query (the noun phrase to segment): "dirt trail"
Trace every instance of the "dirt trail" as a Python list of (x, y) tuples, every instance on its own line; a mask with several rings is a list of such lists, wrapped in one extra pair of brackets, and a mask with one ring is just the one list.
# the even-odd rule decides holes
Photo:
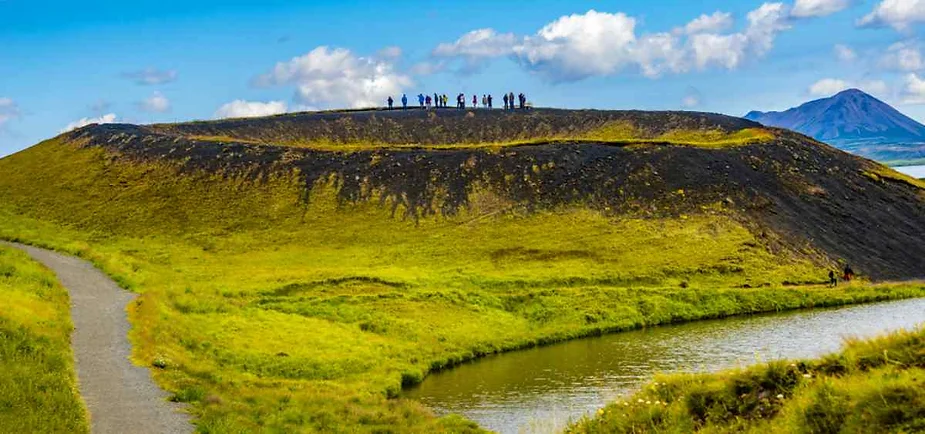
[(169, 394), (156, 386), (146, 368), (133, 365), (129, 359), (131, 348), (127, 335), (130, 328), (124, 308), (137, 296), (122, 289), (114, 282), (88, 262), (46, 250), (24, 245), (10, 244), (25, 251), (36, 260), (53, 270), (61, 283), (70, 293), (72, 318), (75, 328), (71, 340), (75, 356), (79, 390), (90, 412), (91, 432), (96, 433), (130, 433), (134, 434), (157, 433), (186, 433), (194, 431), (187, 415), (180, 412), (181, 407), (166, 400)]

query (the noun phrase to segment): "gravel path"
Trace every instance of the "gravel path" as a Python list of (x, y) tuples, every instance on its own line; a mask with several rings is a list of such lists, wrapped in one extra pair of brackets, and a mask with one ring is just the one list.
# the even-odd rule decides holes
[(75, 356), (79, 390), (89, 410), (92, 433), (127, 433), (138, 434), (155, 433), (160, 434), (193, 432), (193, 428), (187, 415), (180, 412), (182, 406), (166, 401), (169, 394), (155, 385), (147, 368), (133, 365), (130, 360), (131, 347), (127, 336), (130, 328), (125, 308), (137, 296), (123, 289), (88, 262), (46, 250), (24, 245), (11, 244), (25, 251), (35, 259), (54, 271), (61, 283), (70, 293), (72, 318), (75, 328), (71, 340)]

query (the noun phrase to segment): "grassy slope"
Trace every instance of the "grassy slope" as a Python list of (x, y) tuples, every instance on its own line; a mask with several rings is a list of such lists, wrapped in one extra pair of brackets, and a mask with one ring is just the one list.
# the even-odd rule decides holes
[(16, 433), (31, 432), (54, 433), (71, 433), (88, 432), (87, 415), (77, 390), (69, 338), (72, 327), (69, 315), (69, 301), (67, 293), (57, 282), (53, 273), (30, 259), (21, 251), (0, 245), (0, 359), (4, 365), (0, 372), (0, 432)]
[(297, 201), (302, 189), (285, 176), (257, 184), (214, 175), (178, 176), (167, 166), (113, 162), (100, 149), (80, 150), (51, 141), (0, 163), (0, 238), (17, 239), (87, 256), (129, 289), (143, 293), (131, 312), (136, 363), (167, 365), (155, 373), (156, 380), (181, 400), (193, 402), (202, 432), (276, 430), (372, 431), (378, 429), (425, 432), (474, 428), (458, 418), (435, 419), (417, 403), (395, 398), (402, 383), (419, 381), (426, 372), (488, 353), (574, 337), (661, 323), (744, 313), (925, 295), (922, 286), (781, 287), (784, 281), (818, 281), (826, 272), (792, 251), (773, 254), (747, 230), (721, 211), (704, 210), (702, 214), (667, 219), (619, 219), (573, 206), (526, 215), (487, 194), (478, 195), (471, 209), (452, 219), (433, 218), (414, 223), (391, 218), (388, 207), (373, 203), (339, 204), (330, 189), (316, 189), (307, 208)]
[(843, 352), (812, 361), (776, 362), (747, 369), (700, 375), (681, 374), (661, 377), (630, 399), (612, 404), (598, 412), (597, 417), (578, 422), (568, 430), (575, 433), (646, 433), (731, 432), (792, 433), (925, 432), (925, 327), (916, 331), (900, 332), (869, 341), (849, 341)]

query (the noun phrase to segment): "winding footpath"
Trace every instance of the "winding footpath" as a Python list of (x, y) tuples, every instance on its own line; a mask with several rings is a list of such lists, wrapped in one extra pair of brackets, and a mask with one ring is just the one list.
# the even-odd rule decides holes
[(25, 251), (33, 258), (54, 271), (60, 282), (70, 293), (72, 320), (75, 328), (71, 340), (75, 357), (79, 390), (87, 406), (90, 416), (91, 432), (95, 434), (124, 433), (139, 434), (154, 433), (159, 434), (188, 433), (194, 431), (187, 414), (181, 413), (182, 406), (167, 401), (169, 394), (155, 385), (148, 369), (134, 365), (130, 362), (131, 347), (128, 339), (129, 325), (125, 308), (137, 295), (122, 289), (113, 281), (88, 262), (46, 250), (18, 244), (9, 244)]

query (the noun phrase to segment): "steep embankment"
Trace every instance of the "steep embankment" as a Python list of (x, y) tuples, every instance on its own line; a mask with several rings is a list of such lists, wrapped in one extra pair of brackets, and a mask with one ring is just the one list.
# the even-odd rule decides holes
[[(186, 173), (207, 172), (261, 180), (278, 173), (297, 173), (308, 192), (321, 181), (336, 179), (338, 197), (345, 201), (381, 200), (406, 218), (453, 214), (469, 204), (471, 193), (485, 188), (515, 206), (549, 209), (569, 204), (582, 204), (615, 215), (675, 215), (695, 213), (706, 207), (721, 206), (758, 233), (776, 232), (794, 249), (810, 247), (824, 253), (832, 262), (844, 261), (876, 279), (920, 278), (925, 268), (925, 245), (921, 231), (925, 224), (922, 184), (874, 163), (854, 157), (801, 136), (779, 130), (758, 143), (716, 145), (755, 125), (743, 120), (715, 115), (644, 112), (596, 112), (585, 118), (583, 112), (554, 112), (524, 115), (502, 113), (468, 116), (460, 112), (441, 113), (399, 112), (395, 120), (384, 114), (324, 115), (289, 115), (254, 121), (224, 121), (149, 128), (124, 125), (105, 125), (86, 128), (69, 135), (66, 140), (86, 148), (102, 148), (123, 160), (173, 164)], [(310, 142), (328, 134), (335, 143), (368, 143), (381, 132), (388, 143), (496, 143), (506, 140), (532, 140), (533, 144), (514, 147), (383, 148), (373, 146), (348, 152), (251, 144), (232, 141), (199, 140), (158, 132), (165, 130), (184, 134), (236, 136), (253, 140), (259, 131), (288, 131), (285, 135), (310, 137)], [(525, 134), (535, 127), (560, 141), (546, 145)], [(668, 137), (699, 137), (698, 146), (664, 144)], [(597, 138), (569, 140), (563, 130), (575, 127), (574, 136)], [(447, 132), (440, 142), (433, 131)], [(704, 132), (716, 134), (709, 142)]]
[[(287, 128), (308, 130), (337, 121), (354, 135), (293, 140), (285, 147), (252, 142), (299, 138), (268, 126), (264, 140), (221, 125), (275, 125), (281, 118), (143, 127), (116, 125), (86, 127), (0, 160), (0, 237), (59, 249), (90, 259), (122, 285), (141, 294), (129, 308), (133, 360), (152, 365), (156, 382), (190, 407), (203, 431), (435, 432), (474, 429), (460, 418), (436, 419), (417, 402), (396, 398), (403, 384), (419, 382), (428, 372), (495, 352), (654, 324), (820, 305), (833, 305), (922, 295), (921, 285), (841, 285), (836, 289), (792, 283), (821, 282), (835, 261), (847, 258), (857, 270), (875, 277), (912, 277), (921, 271), (922, 194), (915, 181), (799, 136), (716, 115), (672, 113), (534, 111), (529, 113), (417, 112), (374, 114), (399, 126), (392, 144), (375, 139), (371, 113), (293, 115)], [(510, 124), (512, 133), (468, 133), (481, 125)], [(460, 133), (439, 140), (418, 131), (422, 125)], [(543, 123), (550, 125), (549, 135), (529, 130)]]

